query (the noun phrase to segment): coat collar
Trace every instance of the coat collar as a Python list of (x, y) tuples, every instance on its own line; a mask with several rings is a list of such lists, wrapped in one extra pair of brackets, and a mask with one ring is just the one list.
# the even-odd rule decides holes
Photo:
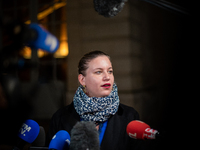
[[(123, 122), (122, 117), (124, 109), (122, 105), (120, 104), (117, 112), (115, 115), (110, 117), (108, 121), (107, 127), (105, 132), (104, 135), (101, 145), (101, 149), (106, 150), (106, 149), (111, 150), (115, 145), (119, 145), (116, 143), (120, 142), (117, 140), (120, 139), (121, 134), (122, 134), (121, 130), (123, 126)], [(61, 121), (62, 121), (62, 124), (67, 125), (65, 124), (69, 124), (69, 127), (64, 127), (64, 129), (68, 131), (70, 133), (71, 130), (75, 124), (79, 121), (80, 121), (80, 117), (74, 108), (74, 107), (73, 103), (71, 103), (68, 108), (67, 114), (64, 114)], [(113, 143), (112, 145), (109, 143)], [(114, 140), (114, 144), (113, 142)], [(117, 149), (116, 147), (115, 149)]]

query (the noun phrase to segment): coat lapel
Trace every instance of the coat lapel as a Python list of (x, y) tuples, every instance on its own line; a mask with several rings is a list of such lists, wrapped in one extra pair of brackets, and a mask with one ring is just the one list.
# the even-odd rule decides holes
[[(115, 150), (118, 148), (115, 146), (119, 145), (117, 143), (119, 142), (121, 130), (123, 126), (123, 121), (120, 114), (121, 114), (123, 110), (121, 109), (123, 108), (119, 108), (118, 112), (108, 120), (108, 122), (106, 130), (100, 147), (101, 149), (102, 150)], [(110, 144), (111, 143), (113, 144)]]

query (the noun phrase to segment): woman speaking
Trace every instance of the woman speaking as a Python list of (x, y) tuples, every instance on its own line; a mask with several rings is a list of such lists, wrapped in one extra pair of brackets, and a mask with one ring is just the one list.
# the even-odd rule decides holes
[(58, 110), (52, 117), (47, 138), (47, 141), (50, 141), (53, 136), (60, 130), (65, 130), (70, 133), (74, 125), (79, 121), (90, 121), (94, 122), (99, 133), (99, 141), (101, 150), (128, 150), (141, 149), (141, 141), (129, 137), (126, 132), (126, 128), (129, 122), (133, 120), (139, 120), (139, 116), (136, 110), (128, 106), (121, 104), (119, 99), (117, 86), (114, 81), (113, 69), (111, 61), (108, 55), (101, 51), (93, 51), (84, 55), (79, 62), (78, 67), (78, 78), (80, 85), (77, 89), (74, 96), (73, 101), (70, 105), (64, 107)]

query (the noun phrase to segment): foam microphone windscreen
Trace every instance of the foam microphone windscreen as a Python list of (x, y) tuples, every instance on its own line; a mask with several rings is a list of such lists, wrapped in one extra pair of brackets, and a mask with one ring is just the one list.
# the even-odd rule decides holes
[(71, 135), (70, 150), (100, 150), (99, 141), (99, 135), (95, 125), (94, 122), (86, 121), (80, 121), (79, 123), (78, 121), (71, 131)]
[(58, 150), (64, 150), (68, 148), (70, 143), (70, 136), (68, 132), (64, 130), (61, 130), (57, 132), (53, 137), (49, 145), (49, 149)]
[(145, 136), (144, 138), (145, 129), (150, 128), (150, 126), (143, 122), (138, 120), (133, 120), (135, 121), (131, 121), (127, 126), (126, 130), (128, 135), (132, 138), (139, 139), (143, 139), (144, 141)]
[(37, 122), (36, 122), (33, 120), (29, 119), (25, 121), (22, 125), (22, 126), (19, 131), (18, 136), (20, 138), (25, 141), (29, 143), (32, 143), (37, 137), (40, 131), (40, 128)]
[(44, 128), (41, 126), (40, 127), (40, 131), (37, 137), (32, 144), (32, 146), (38, 147), (42, 147), (45, 146), (45, 142), (46, 136)]
[(113, 17), (117, 15), (123, 8), (123, 6), (126, 4), (124, 3), (128, 0), (94, 0), (93, 3), (94, 1), (94, 5), (95, 11), (96, 11), (101, 15), (103, 15), (105, 17)]

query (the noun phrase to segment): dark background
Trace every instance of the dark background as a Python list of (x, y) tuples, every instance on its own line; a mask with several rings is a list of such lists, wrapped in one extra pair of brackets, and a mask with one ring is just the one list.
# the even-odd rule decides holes
[[(142, 97), (143, 101), (145, 104), (142, 110), (142, 120), (148, 124), (153, 128), (162, 132), (165, 136), (162, 140), (148, 141), (146, 142), (150, 149), (159, 149), (180, 148), (178, 141), (185, 141), (190, 135), (190, 131), (186, 132), (188, 137), (186, 139), (184, 130), (189, 130), (190, 126), (190, 121), (195, 114), (194, 109), (196, 99), (195, 94), (195, 90), (197, 63), (196, 59), (198, 47), (197, 42), (198, 37), (197, 30), (197, 16), (195, 13), (195, 4), (190, 1), (170, 1), (171, 3), (181, 7), (177, 7), (184, 12), (183, 13), (175, 11), (171, 8), (165, 8), (160, 5), (156, 5), (150, 1), (141, 1), (141, 4), (144, 4), (145, 13), (147, 14), (148, 24), (141, 33), (145, 34), (147, 30), (150, 37), (145, 42), (148, 48), (143, 56), (144, 71), (143, 76), (146, 86), (145, 92), (148, 96), (138, 94), (138, 99)], [(1, 105), (0, 116), (1, 132), (0, 145), (5, 149), (14, 143), (16, 134), (20, 126), (24, 119), (29, 118), (34, 111), (29, 100), (31, 96), (35, 95), (36, 91), (40, 88), (42, 83), (49, 83), (54, 80), (53, 76), (49, 75), (50, 71), (52, 74), (52, 66), (51, 64), (40, 69), (39, 82), (29, 84), (27, 90), (18, 91), (21, 85), (21, 81), (18, 82), (19, 76), (13, 76), (16, 78), (8, 78), (8, 82), (1, 76), (1, 80), (2, 87), (6, 95), (6, 86), (9, 82), (14, 80), (14, 83), (17, 84), (14, 93), (9, 93), (5, 96), (8, 101), (7, 105), (4, 108), (2, 102)], [(67, 58), (65, 58), (57, 64), (58, 69), (57, 74), (57, 79), (62, 82), (66, 82), (66, 76), (63, 77), (66, 68), (65, 63)], [(43, 119), (34, 119), (48, 131), (49, 118)], [(63, 106), (65, 99), (61, 95), (58, 107)], [(14, 1), (2, 1), (4, 6), (9, 7), (9, 3), (15, 2)], [(57, 94), (62, 95), (67, 89), (60, 86), (62, 92)], [(42, 59), (47, 60), (51, 60), (54, 58), (50, 55)], [(9, 70), (9, 74), (14, 75), (16, 70)], [(29, 68), (26, 68), (23, 72), (28, 72)], [(0, 14), (2, 18), (7, 14)], [(20, 14), (16, 18), (21, 18)], [(27, 77), (26, 73), (25, 75), (21, 77)], [(5, 71), (1, 71), (2, 75)], [(48, 70), (45, 73), (44, 69)], [(40, 67), (44, 67), (41, 64)], [(23, 3), (23, 1), (18, 2)]]

